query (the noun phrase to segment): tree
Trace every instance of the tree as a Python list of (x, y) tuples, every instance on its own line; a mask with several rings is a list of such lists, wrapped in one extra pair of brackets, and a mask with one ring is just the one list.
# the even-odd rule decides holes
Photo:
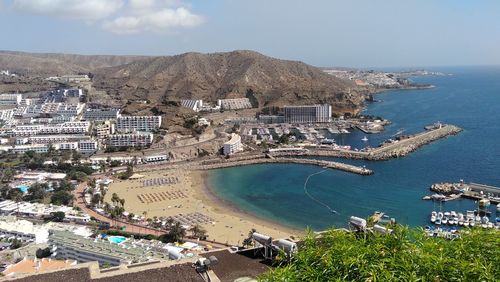
[(10, 249), (15, 250), (13, 249), (17, 249), (21, 247), (22, 247), (22, 241), (17, 239), (13, 239), (11, 242)]
[(46, 183), (35, 183), (29, 188), (27, 197), (25, 198), (29, 201), (41, 202), (45, 197), (47, 194), (48, 184)]
[(198, 224), (197, 224), (191, 229), (192, 235), (193, 237), (197, 238), (202, 239), (206, 238), (206, 234), (207, 232), (203, 227)]
[(52, 253), (50, 248), (48, 247), (47, 247), (43, 249), (39, 248), (36, 251), (36, 258), (40, 259), (43, 258), (49, 257)]
[(78, 151), (74, 150), (72, 152), (72, 162), (75, 163), (80, 163), (81, 158), (82, 156)]
[(65, 218), (65, 213), (60, 211), (56, 212), (52, 212), (50, 215), (49, 221), (58, 222), (62, 222)]
[(12, 179), (14, 175), (14, 171), (10, 168), (4, 168), (2, 172), (2, 176), (1, 181), (4, 182), (10, 182)]
[(91, 203), (94, 207), (100, 204), (101, 202), (101, 195), (99, 194), (93, 194), (91, 199)]
[(385, 235), (370, 233), (361, 234), (331, 229), (319, 236), (311, 231), (307, 232), (297, 253), (293, 255), (293, 260), (289, 263), (284, 260), (278, 262), (280, 266), (272, 270), (261, 277), (262, 281), (497, 281), (500, 276), (500, 238), (497, 231), (477, 228), (460, 232), (460, 237), (452, 240), (444, 238), (429, 237), (422, 229), (409, 229), (402, 226), (396, 225), (391, 227), (395, 232)]
[(62, 190), (60, 191), (54, 192), (51, 197), (51, 203), (55, 205), (68, 205), (72, 202), (73, 198), (73, 195), (66, 191)]

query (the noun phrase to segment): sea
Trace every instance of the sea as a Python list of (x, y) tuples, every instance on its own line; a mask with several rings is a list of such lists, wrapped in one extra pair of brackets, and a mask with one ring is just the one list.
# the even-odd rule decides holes
[[(464, 129), (462, 133), (431, 143), (403, 158), (381, 161), (339, 160), (356, 165), (364, 165), (376, 173), (371, 176), (362, 176), (334, 170), (329, 170), (311, 177), (306, 188), (310, 194), (338, 213), (334, 213), (305, 194), (304, 183), (308, 176), (323, 169), (316, 166), (289, 164), (263, 164), (214, 170), (209, 173), (209, 185), (217, 196), (241, 210), (258, 217), (294, 228), (303, 229), (307, 227), (317, 231), (332, 227), (346, 227), (350, 216), (367, 217), (377, 211), (382, 211), (399, 222), (411, 226), (428, 226), (431, 211), (435, 210), (463, 212), (477, 208), (477, 203), (466, 198), (440, 204), (435, 202), (422, 200), (423, 196), (431, 194), (429, 188), (433, 183), (465, 181), (500, 186), (500, 66), (475, 67), (429, 68), (432, 70), (452, 74), (448, 76), (434, 76), (412, 77), (413, 82), (430, 83), (436, 87), (429, 89), (386, 91), (375, 96), (377, 102), (369, 103), (363, 113), (384, 117), (392, 122), (383, 133), (366, 135), (359, 131), (333, 136), (339, 144), (347, 144), (357, 148), (376, 146), (403, 129), (405, 134), (421, 132), (425, 126), (439, 121), (456, 125)], [(361, 141), (365, 135), (369, 141)]]

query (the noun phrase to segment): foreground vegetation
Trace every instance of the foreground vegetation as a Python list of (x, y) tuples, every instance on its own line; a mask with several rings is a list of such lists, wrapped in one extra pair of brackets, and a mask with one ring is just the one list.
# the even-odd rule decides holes
[(264, 275), (260, 280), (265, 281), (500, 281), (500, 234), (494, 230), (474, 229), (461, 234), (460, 238), (452, 240), (428, 237), (421, 229), (410, 229), (396, 225), (394, 235), (356, 234), (338, 230), (330, 230), (319, 237), (310, 232), (304, 237), (304, 244), (289, 264), (283, 259), (279, 266)]

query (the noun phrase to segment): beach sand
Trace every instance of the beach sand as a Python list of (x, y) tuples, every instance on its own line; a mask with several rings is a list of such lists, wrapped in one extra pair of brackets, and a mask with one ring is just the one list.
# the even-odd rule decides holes
[[(300, 236), (303, 231), (290, 228), (248, 214), (227, 203), (215, 196), (207, 185), (207, 172), (171, 169), (139, 173), (145, 178), (124, 181), (118, 180), (111, 184), (104, 200), (110, 202), (112, 193), (116, 193), (121, 198), (125, 198), (125, 211), (150, 218), (156, 217), (166, 217), (181, 214), (189, 214), (198, 213), (211, 217), (208, 222), (200, 225), (207, 230), (209, 241), (213, 240), (217, 242), (235, 245), (241, 245), (251, 229), (255, 228), (258, 232), (271, 236), (276, 239)], [(144, 187), (143, 181), (151, 179), (166, 178), (169, 177), (178, 177), (179, 183)], [(133, 232), (135, 230), (127, 230)], [(171, 199), (168, 199), (169, 194)]]

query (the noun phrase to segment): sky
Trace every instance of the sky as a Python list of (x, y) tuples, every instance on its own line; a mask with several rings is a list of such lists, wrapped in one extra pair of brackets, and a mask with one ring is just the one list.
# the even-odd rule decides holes
[(89, 54), (146, 55), (172, 55), (188, 52), (220, 52), (240, 49), (251, 50), (282, 59), (299, 60), (316, 66), (379, 67), (460, 66), (471, 65), (500, 65), (500, 1), (496, 0), (344, 0), (312, 0), (308, 1), (288, 0), (131, 0), (0, 0), (0, 50)]

